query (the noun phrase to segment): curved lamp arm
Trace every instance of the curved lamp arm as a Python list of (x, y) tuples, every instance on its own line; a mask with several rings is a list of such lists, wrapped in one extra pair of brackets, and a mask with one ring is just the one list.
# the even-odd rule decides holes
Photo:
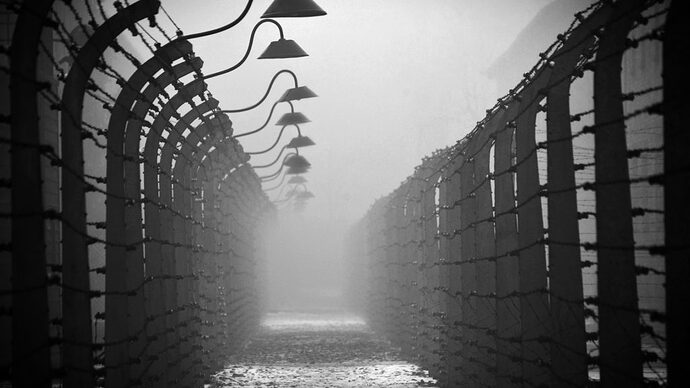
[[(286, 155), (283, 159), (283, 163), (281, 163), (280, 168), (273, 174), (265, 176), (261, 176), (259, 177), (262, 182), (266, 182), (277, 178), (277, 176), (281, 173), (285, 166), (284, 162), (290, 157), (295, 155), (299, 156), (299, 150), (297, 149), (295, 151)], [(254, 166), (254, 168), (265, 168), (270, 166), (276, 163), (280, 157), (280, 154), (277, 159), (270, 164), (261, 166)], [(281, 150), (281, 154), (287, 148), (283, 147)]]
[[(277, 138), (273, 144), (268, 148), (264, 150), (260, 151), (252, 152), (246, 152), (246, 154), (251, 155), (257, 155), (266, 153), (270, 151), (274, 148), (275, 148), (278, 143), (279, 142), (286, 127), (290, 126), (288, 125), (282, 127), (280, 132)], [(296, 124), (291, 124), (297, 128), (299, 136), (301, 136), (301, 131), (298, 125)]]
[[(276, 107), (280, 102), (281, 101), (276, 101), (272, 107), (268, 117), (263, 125), (255, 130), (241, 134), (233, 136), (234, 139), (253, 134), (258, 132), (264, 129), (267, 125), (271, 118)], [(289, 101), (286, 101), (289, 103), (291, 110), (292, 113), (294, 113), (294, 108), (293, 104)], [(230, 111), (222, 111), (220, 112), (226, 113)]]
[(244, 56), (238, 63), (233, 66), (223, 70), (201, 77), (204, 80), (212, 78), (221, 75), (225, 74), (234, 70), (241, 66), (246, 60), (250, 54), (256, 32), (261, 25), (265, 23), (271, 23), (277, 26), (280, 35), (280, 39), (284, 39), (283, 31), (281, 25), (277, 21), (270, 19), (263, 19), (256, 24), (251, 32), (249, 44), (246, 51)]
[[(278, 162), (283, 153), (287, 148), (287, 146), (283, 146), (276, 159), (270, 163), (265, 165), (253, 166), (254, 169), (261, 168), (265, 168), (273, 166), (274, 164)], [(291, 153), (286, 154), (284, 159), (282, 160), (284, 161), (289, 157), (294, 155), (298, 155), (299, 154), (295, 152), (291, 152)]]
[(209, 36), (229, 29), (233, 27), (239, 23), (247, 14), (254, 0), (248, 0), (248, 1), (243, 12), (239, 15), (237, 19), (226, 25), (212, 30), (207, 31), (194, 34), (187, 35), (177, 38), (177, 40), (189, 40), (201, 37)]
[(263, 182), (267, 182), (276, 179), (283, 170), (285, 166), (281, 164), (281, 167), (274, 173), (269, 175), (263, 176), (259, 176), (259, 179)]
[(274, 186), (263, 190), (265, 192), (272, 191), (277, 189), (281, 187), (283, 184), (287, 175), (288, 174), (282, 174), (282, 176), (279, 183), (275, 185)]
[(284, 202), (289, 200), (293, 198), (291, 197), (284, 198), (281, 200), (279, 199), (283, 194), (286, 187), (284, 184), (276, 197), (277, 198), (276, 201), (272, 201), (272, 202), (277, 203)]
[[(297, 78), (294, 72), (290, 70), (284, 69), (276, 73), (273, 77), (263, 97), (256, 103), (250, 106), (244, 108), (238, 109), (226, 110), (222, 110), (223, 113), (235, 113), (247, 111), (252, 109), (263, 103), (269, 94), (272, 88), (274, 83), (279, 75), (286, 73), (291, 75), (294, 81), (295, 88), (299, 87)], [(281, 31), (281, 38), (282, 36), (282, 29)]]

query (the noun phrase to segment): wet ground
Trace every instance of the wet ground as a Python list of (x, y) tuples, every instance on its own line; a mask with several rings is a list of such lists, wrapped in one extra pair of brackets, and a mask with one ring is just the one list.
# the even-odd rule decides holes
[(371, 331), (361, 319), (350, 315), (340, 314), (286, 313), (268, 313), (259, 331), (252, 337), (243, 350), (229, 359), (225, 369), (216, 375), (214, 388), (229, 387), (434, 387), (436, 382), (417, 366), (401, 360), (397, 350), (388, 342)]

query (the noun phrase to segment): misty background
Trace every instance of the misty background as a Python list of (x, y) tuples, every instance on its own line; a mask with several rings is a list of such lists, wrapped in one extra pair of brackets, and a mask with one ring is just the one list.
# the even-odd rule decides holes
[[(208, 81), (209, 88), (225, 110), (250, 106), (262, 97), (273, 75), (282, 69), (294, 70), (300, 83), (316, 92), (320, 97), (295, 102), (295, 111), (304, 113), (312, 122), (301, 126), (303, 134), (312, 138), (318, 145), (300, 150), (311, 163), (307, 186), (315, 196), (301, 213), (281, 204), (274, 224), (268, 228), (264, 247), (268, 260), (265, 266), (269, 308), (275, 310), (339, 309), (342, 303), (342, 289), (346, 265), (342, 249), (345, 232), (364, 214), (373, 200), (392, 191), (425, 156), (464, 137), (485, 114), (485, 110), (509, 90), (538, 59), (538, 53), (555, 40), (557, 34), (566, 30), (575, 13), (592, 2), (585, 0), (432, 0), (323, 0), (318, 3), (329, 14), (324, 17), (279, 19), (287, 39), (294, 39), (310, 56), (301, 59), (256, 60), (268, 44), (279, 37), (276, 27), (267, 23), (258, 29), (250, 57), (239, 69)], [(203, 72), (207, 74), (235, 65), (245, 53), (252, 29), (271, 0), (256, 1), (244, 21), (228, 31), (192, 41), (196, 54), (204, 60)], [(186, 34), (209, 30), (231, 22), (242, 12), (246, 1), (210, 0), (199, 1), (167, 0), (162, 4)], [(235, 134), (256, 129), (266, 120), (272, 105), (293, 82), (289, 76), (280, 75), (265, 103), (251, 111), (231, 115)], [(267, 149), (277, 137), (280, 128), (271, 124), (262, 132), (240, 139), (246, 152)], [(294, 128), (288, 128), (276, 150), (252, 158), (251, 163), (258, 166), (274, 160), (281, 146), (296, 134)], [(270, 123), (289, 110), (288, 104), (279, 104)], [(258, 171), (260, 176), (276, 172), (278, 165)], [(270, 192), (274, 201), (279, 190)], [(539, 23), (531, 23), (539, 13)], [(265, 185), (272, 188), (277, 181)]]

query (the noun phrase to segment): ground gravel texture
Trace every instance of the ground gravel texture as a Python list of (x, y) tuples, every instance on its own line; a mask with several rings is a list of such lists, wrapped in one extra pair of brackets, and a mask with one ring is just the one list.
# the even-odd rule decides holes
[(212, 387), (427, 387), (435, 387), (435, 381), (417, 366), (401, 360), (398, 351), (388, 342), (371, 331), (362, 320), (351, 315), (338, 313), (305, 313), (282, 312), (268, 314), (257, 333), (252, 337), (242, 351), (230, 357), (224, 370), (216, 375)]

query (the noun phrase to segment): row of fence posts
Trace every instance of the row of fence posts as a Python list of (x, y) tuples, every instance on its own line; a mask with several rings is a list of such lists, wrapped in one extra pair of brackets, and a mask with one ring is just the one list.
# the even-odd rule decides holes
[[(688, 45), (679, 1), (600, 1), (583, 11), (509, 94), (500, 99), (471, 133), (451, 147), (434, 152), (392, 193), (377, 200), (348, 236), (353, 303), (364, 311), (372, 327), (400, 347), (403, 356), (428, 370), (443, 387), (481, 386), (588, 386), (597, 382), (604, 386), (686, 386), (690, 383), (681, 361), (688, 347), (690, 255), (686, 229), (690, 218), (690, 181), (689, 134), (680, 117), (687, 109), (682, 52)], [(585, 98), (577, 100), (584, 85)]]
[[(14, 9), (17, 15), (9, 57), (10, 111), (3, 119), (10, 127), (1, 137), (11, 156), (11, 174), (0, 189), (11, 195), (11, 210), (1, 215), (11, 222), (11, 242), (2, 244), (3, 269), (11, 269), (11, 277), (2, 276), (0, 320), (11, 323), (11, 330), (2, 332), (2, 359), (0, 381), (19, 387), (50, 386), (57, 383), (67, 387), (200, 386), (222, 366), (223, 355), (237, 346), (258, 323), (260, 306), (255, 242), (257, 229), (272, 215), (273, 208), (241, 147), (232, 136), (232, 122), (219, 109), (200, 78), (202, 61), (195, 56), (190, 43), (180, 38), (156, 47), (152, 57), (143, 63), (133, 62), (137, 69), (128, 79), (118, 78), (119, 94), (102, 106), (107, 112), (107, 128), (95, 128), (82, 120), (85, 97), (108, 96), (92, 76), (96, 70), (114, 72), (104, 60), (107, 47), (126, 52), (115, 39), (128, 30), (138, 35), (137, 23), (148, 20), (152, 27), (161, 3), (155, 0), (141, 0), (130, 5), (116, 2), (117, 12), (92, 30), (84, 44), (72, 45), (65, 39), (72, 56), (72, 66), (63, 79), (60, 96), (49, 87), (53, 76), (36, 70), (38, 54), (51, 56), (42, 45), (43, 33), (61, 32), (61, 22), (51, 10), (53, 0), (25, 1)], [(41, 164), (46, 160), (61, 173), (61, 211), (44, 210)], [(41, 143), (38, 107), (48, 104), (60, 113), (61, 139), (59, 150)], [(45, 231), (48, 220), (57, 220), (61, 228), (61, 264), (46, 262)], [(97, 177), (85, 172), (84, 142), (93, 141), (106, 156), (106, 175)], [(105, 200), (105, 220), (95, 220), (87, 212), (87, 202), (95, 197)], [(93, 249), (105, 250), (105, 266), (93, 267)], [(103, 290), (93, 286), (93, 273), (103, 275)], [(93, 305), (104, 301), (104, 312), (93, 313)], [(105, 326), (103, 338), (93, 329), (98, 322)], [(58, 308), (50, 304), (49, 295), (58, 295)]]

